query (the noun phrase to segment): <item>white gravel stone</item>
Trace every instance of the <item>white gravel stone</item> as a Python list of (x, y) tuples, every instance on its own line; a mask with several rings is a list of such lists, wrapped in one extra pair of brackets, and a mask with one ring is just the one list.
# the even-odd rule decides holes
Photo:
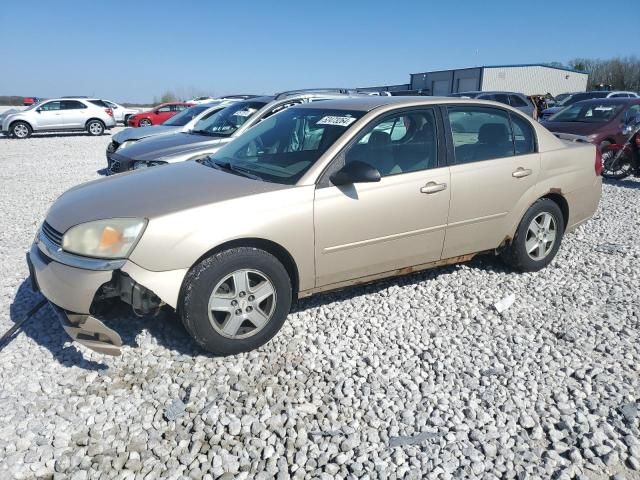
[[(640, 254), (640, 181), (630, 180), (605, 185), (603, 199), (595, 218), (565, 238), (556, 260), (541, 272), (522, 274), (505, 269), (497, 259), (484, 256), (464, 265), (448, 267), (300, 301), (278, 335), (260, 350), (226, 358), (205, 355), (195, 347), (175, 316), (165, 311), (156, 318), (137, 318), (123, 307), (104, 317), (125, 339), (122, 357), (105, 357), (70, 342), (48, 307), (39, 312), (20, 335), (0, 352), (0, 478), (203, 478), (390, 478), (596, 478), (609, 478), (614, 471), (633, 479), (640, 467), (640, 432), (637, 414), (640, 354), (640, 304), (638, 297)], [(0, 332), (4, 332), (38, 300), (29, 287), (24, 255), (51, 202), (69, 187), (100, 177), (96, 172), (105, 166), (104, 152), (110, 136), (44, 135), (23, 141), (0, 139)], [(192, 390), (183, 415), (170, 422), (163, 417), (164, 408), (175, 398), (184, 398), (188, 386)], [(412, 438), (423, 432), (438, 433), (426, 441), (389, 447), (390, 438)], [(499, 315), (493, 304), (513, 293), (516, 301)], [(597, 246), (613, 243), (617, 247), (597, 250)]]

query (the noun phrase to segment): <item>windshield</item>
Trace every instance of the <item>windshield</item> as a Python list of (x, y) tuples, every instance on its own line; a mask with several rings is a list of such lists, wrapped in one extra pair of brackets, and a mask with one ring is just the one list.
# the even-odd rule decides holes
[(168, 126), (184, 126), (196, 116), (211, 107), (207, 105), (198, 105), (186, 109), (175, 115), (163, 123), (163, 125)]
[(551, 117), (549, 120), (557, 122), (572, 122), (595, 123), (606, 123), (612, 119), (624, 108), (624, 104), (615, 104), (605, 103), (590, 102), (586, 103), (577, 103), (566, 108)]
[(265, 102), (238, 102), (214, 114), (206, 119), (200, 120), (194, 127), (192, 133), (213, 136), (226, 137), (230, 136), (237, 130), (260, 109), (267, 103)]
[(201, 163), (212, 168), (219, 168), (260, 180), (286, 184), (295, 184), (302, 176), (318, 159), (364, 112), (310, 108), (289, 108), (263, 121)]

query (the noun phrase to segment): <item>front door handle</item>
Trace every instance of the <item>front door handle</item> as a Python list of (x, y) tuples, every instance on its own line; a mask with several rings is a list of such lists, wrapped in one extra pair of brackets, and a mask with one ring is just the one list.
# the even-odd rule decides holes
[(447, 188), (447, 184), (445, 183), (440, 183), (440, 184), (433, 182), (429, 182), (419, 190), (421, 193), (430, 194), (445, 190)]
[(522, 178), (528, 176), (532, 174), (532, 170), (530, 169), (525, 169), (521, 167), (517, 168), (512, 174), (513, 177), (518, 178)]

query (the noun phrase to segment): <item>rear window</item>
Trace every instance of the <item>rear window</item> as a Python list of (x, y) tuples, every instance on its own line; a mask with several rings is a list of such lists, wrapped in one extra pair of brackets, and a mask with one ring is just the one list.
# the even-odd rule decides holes
[(110, 108), (110, 106), (105, 102), (101, 100), (90, 100), (89, 102), (99, 107), (104, 108)]

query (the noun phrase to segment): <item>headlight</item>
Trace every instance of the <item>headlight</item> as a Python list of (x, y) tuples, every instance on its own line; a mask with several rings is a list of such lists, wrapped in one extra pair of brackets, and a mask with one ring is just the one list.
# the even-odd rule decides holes
[(71, 228), (63, 235), (62, 244), (63, 250), (85, 256), (104, 258), (126, 258), (130, 253), (140, 237), (147, 223), (147, 219), (131, 218), (114, 218), (116, 219), (99, 220), (78, 225)]
[(122, 142), (118, 148), (119, 150), (131, 145), (132, 144), (136, 142), (136, 140), (129, 140)]
[(133, 165), (134, 170), (146, 168), (165, 164), (168, 162), (158, 161), (135, 161)]

